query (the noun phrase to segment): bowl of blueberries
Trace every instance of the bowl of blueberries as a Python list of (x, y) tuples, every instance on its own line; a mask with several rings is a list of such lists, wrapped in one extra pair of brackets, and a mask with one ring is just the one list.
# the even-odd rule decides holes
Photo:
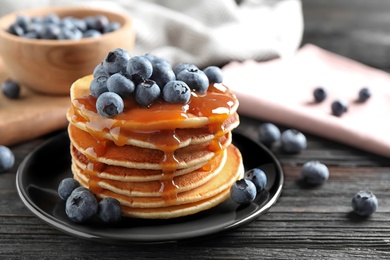
[(135, 42), (135, 35), (131, 17), (124, 13), (110, 11), (97, 8), (81, 7), (70, 7), (52, 7), (19, 11), (7, 15), (0, 18), (0, 55), (9, 78), (18, 84), (41, 94), (58, 95), (69, 95), (70, 86), (77, 79), (92, 73), (96, 65), (100, 63), (109, 51), (115, 48), (133, 49)]

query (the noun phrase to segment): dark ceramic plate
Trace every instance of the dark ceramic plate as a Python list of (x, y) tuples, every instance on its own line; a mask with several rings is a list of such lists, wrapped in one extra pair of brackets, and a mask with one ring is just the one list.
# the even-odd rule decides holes
[(65, 203), (57, 196), (57, 188), (59, 183), (63, 178), (71, 176), (70, 164), (71, 160), (69, 151), (70, 143), (67, 133), (63, 132), (43, 144), (25, 158), (18, 170), (16, 183), (18, 192), (25, 205), (37, 216), (47, 223), (64, 232), (77, 237), (109, 243), (121, 244), (126, 243), (152, 243), (175, 242), (197, 239), (201, 239), (237, 228), (252, 222), (269, 209), (277, 200), (282, 191), (283, 179), (283, 173), (280, 164), (273, 154), (264, 146), (251, 140), (244, 136), (236, 133), (233, 134), (233, 143), (241, 150), (246, 170), (256, 167), (260, 168), (267, 174), (268, 182), (265, 190), (259, 193), (255, 201), (248, 205), (240, 205), (235, 203), (230, 199), (212, 209), (189, 216), (167, 220), (148, 220), (125, 218), (114, 226), (104, 225), (97, 223), (77, 224), (69, 220), (65, 213)]

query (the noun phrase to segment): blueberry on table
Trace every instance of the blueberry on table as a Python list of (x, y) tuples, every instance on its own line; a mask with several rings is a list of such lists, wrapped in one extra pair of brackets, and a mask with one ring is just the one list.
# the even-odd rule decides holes
[(111, 117), (123, 112), (124, 106), (124, 102), (122, 98), (117, 94), (113, 92), (105, 92), (98, 97), (96, 101), (96, 108), (99, 114), (105, 117)]
[(90, 84), (90, 92), (93, 97), (97, 98), (102, 94), (106, 92), (108, 92), (107, 84), (108, 76), (102, 76), (104, 75), (100, 76), (94, 77)]
[(368, 100), (371, 96), (371, 92), (370, 89), (366, 88), (361, 88), (363, 89), (360, 89), (358, 96), (358, 101), (360, 102), (364, 102)]
[(205, 93), (207, 90), (209, 86), (209, 81), (206, 75), (202, 70), (196, 69), (184, 69), (177, 75), (176, 79), (179, 80), (183, 81), (189, 86), (191, 90), (194, 90), (200, 93)]
[(130, 55), (128, 51), (122, 48), (117, 48), (109, 52), (103, 61), (103, 66), (106, 72), (110, 75), (120, 72), (120, 73), (125, 74), (126, 72), (127, 65), (130, 58)]
[(10, 99), (16, 99), (19, 97), (20, 91), (20, 85), (16, 82), (10, 79), (9, 79), (2, 83), (2, 91), (5, 97), (9, 98)]
[(108, 197), (106, 197), (101, 200), (98, 205), (98, 211), (97, 215), (103, 222), (108, 223), (114, 223), (120, 220), (121, 216), (121, 207), (120, 203), (117, 199)]
[(324, 164), (318, 161), (310, 161), (305, 163), (302, 167), (301, 171), (301, 175), (306, 182), (310, 184), (317, 185), (324, 183), (329, 177), (329, 172), (328, 167)]
[(325, 88), (321, 87), (318, 87), (314, 89), (313, 94), (314, 98), (317, 103), (319, 103), (325, 100), (327, 96), (327, 92)]
[(14, 165), (15, 161), (15, 157), (13, 153), (8, 147), (0, 145), (0, 172), (4, 172), (10, 170)]
[(331, 105), (332, 114), (339, 117), (340, 116), (346, 112), (347, 112), (348, 108), (348, 102), (340, 99), (341, 100), (335, 100)]
[(264, 123), (260, 125), (259, 126), (257, 130), (258, 130), (258, 140), (262, 143), (268, 147), (269, 147), (274, 143), (280, 139), (281, 135), (281, 133), (278, 127), (275, 125), (271, 123)]
[(307, 148), (307, 140), (304, 134), (299, 131), (295, 129), (289, 129), (284, 131), (281, 135), (281, 146), (284, 151), (288, 153), (293, 154), (298, 153)]
[(110, 92), (112, 92), (116, 93), (122, 97), (123, 98), (127, 98), (131, 96), (135, 90), (135, 86), (133, 82), (131, 80), (119, 73), (117, 73), (110, 76), (107, 81), (107, 87)]
[(150, 107), (159, 97), (161, 93), (161, 91), (159, 87), (154, 81), (150, 80), (146, 80), (137, 85), (135, 93), (135, 98), (138, 104), (145, 107)]
[(196, 65), (187, 63), (180, 63), (175, 66), (174, 66), (173, 70), (176, 76), (177, 77), (179, 73), (186, 69), (189, 70), (195, 70), (199, 69)]
[(362, 190), (357, 193), (354, 196), (352, 200), (352, 207), (355, 213), (356, 213), (361, 216), (369, 216), (371, 215), (377, 210), (378, 206), (378, 201), (376, 197), (371, 191)]
[(241, 204), (247, 204), (251, 202), (255, 199), (257, 192), (256, 187), (252, 181), (245, 179), (240, 179), (235, 182), (232, 186), (230, 190), (231, 199), (235, 202)]
[(191, 91), (187, 84), (186, 83), (182, 81), (178, 81), (174, 80), (167, 83), (164, 87), (162, 92), (163, 96), (163, 98), (166, 102), (180, 104), (185, 104), (189, 102), (191, 95)]
[(76, 180), (70, 177), (68, 178), (66, 178), (61, 181), (58, 187), (58, 194), (61, 199), (66, 200), (75, 189), (80, 186), (79, 182)]
[(153, 71), (153, 67), (151, 62), (144, 56), (134, 56), (128, 60), (127, 68), (126, 71), (127, 75), (128, 75), (132, 77), (136, 77), (135, 76), (144, 80), (149, 79), (152, 75)]
[(265, 173), (261, 169), (257, 168), (254, 168), (250, 170), (245, 172), (244, 176), (244, 180), (245, 179), (252, 181), (256, 188), (258, 194), (259, 191), (260, 192), (265, 189), (267, 182), (267, 177)]
[(223, 79), (223, 75), (222, 71), (219, 67), (215, 66), (210, 66), (206, 68), (203, 71), (206, 75), (207, 76), (210, 83), (222, 83)]
[(90, 190), (86, 189), (75, 189), (70, 195), (66, 201), (65, 207), (65, 211), (68, 217), (73, 221), (77, 223), (83, 223), (87, 221), (97, 214), (98, 210), (98, 204), (97, 200)]

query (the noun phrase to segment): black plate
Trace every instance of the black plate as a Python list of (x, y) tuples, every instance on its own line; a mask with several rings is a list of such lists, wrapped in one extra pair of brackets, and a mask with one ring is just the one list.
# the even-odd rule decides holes
[(65, 213), (65, 203), (57, 196), (57, 188), (59, 183), (63, 178), (72, 176), (70, 165), (71, 160), (69, 151), (70, 142), (66, 131), (44, 143), (25, 158), (18, 170), (16, 183), (19, 196), (27, 207), (37, 216), (47, 223), (64, 232), (77, 237), (115, 244), (132, 243), (151, 243), (174, 242), (203, 238), (237, 228), (250, 223), (268, 210), (277, 200), (282, 191), (283, 179), (283, 172), (280, 164), (274, 155), (264, 146), (251, 140), (244, 136), (236, 133), (233, 134), (233, 143), (241, 150), (246, 170), (256, 167), (260, 168), (267, 174), (268, 182), (265, 190), (259, 193), (255, 201), (248, 205), (240, 205), (235, 203), (230, 199), (209, 210), (189, 216), (166, 220), (149, 220), (125, 218), (119, 223), (114, 226), (101, 225), (97, 223), (85, 224), (77, 224), (69, 220)]

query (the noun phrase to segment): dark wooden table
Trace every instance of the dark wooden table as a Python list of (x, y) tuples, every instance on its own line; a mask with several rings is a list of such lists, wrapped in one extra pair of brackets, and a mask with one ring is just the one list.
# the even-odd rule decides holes
[[(16, 156), (16, 163), (12, 171), (0, 175), (0, 259), (113, 259), (117, 258), (130, 259), (198, 259), (202, 258), (219, 259), (390, 259), (390, 201), (389, 197), (390, 177), (390, 158), (385, 158), (307, 134), (309, 148), (297, 155), (275, 154), (280, 159), (285, 175), (285, 181), (282, 195), (274, 206), (265, 214), (249, 225), (215, 238), (192, 244), (168, 244), (143, 246), (139, 245), (117, 246), (101, 244), (73, 237), (58, 231), (45, 223), (34, 215), (24, 206), (17, 193), (15, 185), (15, 173), (22, 160), (38, 145), (57, 134), (57, 132), (29, 141), (11, 147)], [(326, 1), (316, 0), (303, 0), (303, 8), (305, 20), (305, 30), (303, 43), (312, 43), (329, 50), (381, 69), (390, 70), (390, 50), (388, 46), (390, 26), (390, 2), (386, 0), (365, 1), (361, 0)], [(319, 160), (328, 165), (331, 177), (325, 185), (314, 188), (304, 188), (299, 182), (301, 165), (310, 160)], [(371, 189), (379, 199), (379, 210), (368, 219), (362, 219), (351, 213), (351, 198), (359, 189)], [(249, 118), (242, 117), (239, 131), (255, 139), (255, 128), (262, 122)]]

